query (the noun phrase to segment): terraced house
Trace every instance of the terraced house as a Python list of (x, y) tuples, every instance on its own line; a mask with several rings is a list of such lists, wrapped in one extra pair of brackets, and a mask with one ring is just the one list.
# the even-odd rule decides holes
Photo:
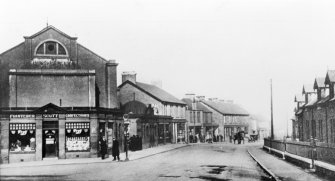
[(182, 101), (186, 103), (187, 104), (186, 111), (186, 118), (188, 126), (189, 141), (192, 142), (204, 142), (209, 139), (212, 139), (214, 134), (214, 130), (218, 128), (218, 123), (214, 122), (212, 118), (212, 112), (205, 106), (200, 101), (205, 100), (205, 96), (195, 96), (195, 94), (186, 94)]
[(295, 138), (301, 141), (310, 141), (314, 139), (319, 143), (325, 146), (329, 146), (334, 147), (335, 145), (335, 99), (334, 94), (335, 74), (335, 70), (329, 70), (325, 77), (315, 78), (313, 86), (306, 86), (304, 85), (303, 89), (302, 94), (306, 99), (303, 101), (296, 98), (297, 106), (295, 114), (296, 118), (293, 123), (293, 127), (295, 131)]
[(129, 118), (131, 123), (130, 136), (138, 136), (142, 137), (143, 146), (144, 148), (159, 145), (157, 144), (176, 143), (182, 143), (186, 141), (186, 125), (185, 112), (186, 104), (161, 88), (154, 85), (136, 81), (136, 72), (124, 72), (122, 75), (122, 83), (118, 88), (118, 95), (121, 105), (122, 110), (129, 115)]

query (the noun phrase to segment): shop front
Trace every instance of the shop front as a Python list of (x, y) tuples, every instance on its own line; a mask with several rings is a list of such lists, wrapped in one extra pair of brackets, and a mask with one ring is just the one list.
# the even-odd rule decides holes
[[(73, 111), (62, 110), (53, 112), (49, 110), (43, 114), (32, 110), (27, 109), (26, 111), (15, 111), (11, 110), (6, 113), (1, 112), (1, 163), (8, 163), (34, 161), (40, 160), (51, 159), (87, 158), (92, 157), (98, 157), (99, 148), (98, 143), (99, 140), (102, 135), (108, 135), (109, 142), (119, 133), (117, 132), (113, 132), (113, 124), (118, 126), (122, 124), (122, 119), (117, 116), (122, 114), (121, 113), (109, 114), (97, 114), (97, 110), (90, 110), (77, 113)], [(101, 127), (99, 125), (100, 119), (104, 120), (107, 129), (102, 132), (98, 131)], [(108, 148), (113, 145), (108, 144)]]

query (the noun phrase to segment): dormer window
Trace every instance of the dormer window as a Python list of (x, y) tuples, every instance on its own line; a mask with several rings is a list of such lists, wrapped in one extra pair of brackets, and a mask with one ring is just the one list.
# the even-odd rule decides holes
[(66, 48), (59, 43), (54, 41), (47, 41), (43, 43), (39, 45), (39, 46), (36, 50), (36, 55), (67, 55)]

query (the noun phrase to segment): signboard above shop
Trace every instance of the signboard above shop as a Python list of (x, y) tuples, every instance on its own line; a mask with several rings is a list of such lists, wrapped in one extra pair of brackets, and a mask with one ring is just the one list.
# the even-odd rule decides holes
[[(36, 117), (35, 114), (10, 114), (10, 118), (17, 118), (21, 119), (26, 118), (34, 118)], [(89, 118), (89, 114), (65, 114), (65, 117), (68, 118)], [(59, 114), (42, 114), (42, 118), (58, 118), (60, 117)], [(38, 115), (37, 117), (39, 117)]]
[(11, 113), (10, 118), (35, 118), (35, 115), (33, 114), (12, 114)]

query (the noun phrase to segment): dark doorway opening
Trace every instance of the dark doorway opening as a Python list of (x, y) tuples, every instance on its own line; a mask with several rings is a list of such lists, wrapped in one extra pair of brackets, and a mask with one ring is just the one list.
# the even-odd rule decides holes
[(43, 144), (42, 155), (43, 158), (47, 158), (58, 157), (58, 144), (59, 140), (58, 133), (58, 121), (45, 121), (44, 123), (43, 121), (42, 140)]

